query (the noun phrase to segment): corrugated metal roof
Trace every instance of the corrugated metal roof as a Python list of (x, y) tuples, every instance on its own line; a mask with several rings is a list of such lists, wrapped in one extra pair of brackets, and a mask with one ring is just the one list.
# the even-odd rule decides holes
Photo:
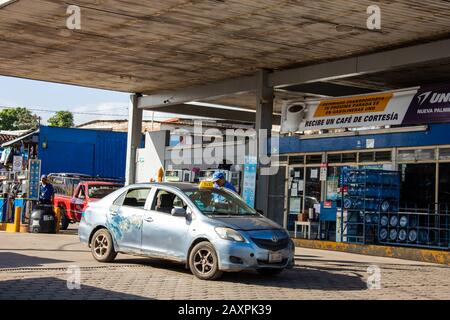
[(1, 134), (0, 132), (0, 144), (7, 142), (15, 138), (16, 137), (9, 135), (5, 134)]
[(24, 129), (26, 130), (0, 130), (0, 135), (8, 135), (18, 137), (16, 136), (21, 136), (27, 133), (33, 131), (29, 129)]
[(18, 142), (23, 140), (35, 134), (39, 133), (39, 128), (38, 130), (32, 131), (28, 133), (14, 139), (9, 141), (2, 144), (1, 147), (7, 147), (13, 145)]

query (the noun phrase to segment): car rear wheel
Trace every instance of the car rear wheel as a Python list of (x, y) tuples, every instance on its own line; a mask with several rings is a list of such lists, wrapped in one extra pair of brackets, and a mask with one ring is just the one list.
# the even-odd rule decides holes
[(214, 248), (212, 244), (206, 241), (198, 243), (191, 251), (189, 258), (189, 266), (192, 273), (198, 278), (202, 280), (213, 280), (218, 279), (222, 275), (222, 271), (219, 270), (218, 263), (218, 257)]
[(117, 253), (114, 249), (112, 238), (109, 232), (105, 229), (99, 229), (93, 236), (91, 242), (91, 252), (93, 256), (97, 261), (102, 262), (110, 262), (114, 260), (117, 255)]
[(60, 209), (61, 221), (61, 230), (67, 230), (69, 226), (70, 222), (70, 219), (66, 216), (66, 212), (64, 208), (61, 207)]
[(257, 272), (260, 274), (264, 276), (274, 276), (278, 275), (283, 272), (284, 269), (276, 268), (260, 268), (262, 269), (257, 269)]

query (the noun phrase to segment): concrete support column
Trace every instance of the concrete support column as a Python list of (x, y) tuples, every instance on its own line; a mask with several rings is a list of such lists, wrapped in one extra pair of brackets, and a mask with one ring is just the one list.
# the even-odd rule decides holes
[[(259, 158), (262, 150), (260, 150), (260, 136), (259, 134), (260, 130), (267, 130), (267, 138), (270, 138), (271, 134), (274, 93), (273, 87), (268, 86), (268, 76), (269, 72), (266, 70), (260, 70), (257, 74), (256, 97), (256, 115), (255, 128), (258, 134), (257, 140), (258, 144), (258, 165), (260, 170), (262, 166), (259, 162)], [(263, 211), (266, 216), (268, 215), (269, 187), (269, 182), (270, 176), (260, 174), (261, 170), (259, 172), (257, 179), (256, 188), (255, 208)]]
[(138, 94), (132, 94), (130, 97), (129, 113), (128, 124), (127, 147), (126, 154), (126, 166), (125, 181), (125, 185), (133, 184), (136, 180), (136, 149), (140, 146), (142, 134), (142, 125), (143, 109), (138, 109), (138, 98), (142, 95)]

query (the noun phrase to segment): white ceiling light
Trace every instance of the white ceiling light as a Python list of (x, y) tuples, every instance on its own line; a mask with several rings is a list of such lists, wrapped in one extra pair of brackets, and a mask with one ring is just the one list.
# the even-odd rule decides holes
[(18, 1), (16, 0), (0, 0), (0, 8), (4, 7), (12, 3)]

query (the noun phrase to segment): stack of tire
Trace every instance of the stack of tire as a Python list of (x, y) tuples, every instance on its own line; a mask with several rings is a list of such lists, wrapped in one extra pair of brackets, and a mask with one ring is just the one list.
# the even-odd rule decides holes
[(382, 214), (380, 218), (380, 227), (379, 238), (381, 242), (414, 243), (418, 241), (420, 234), (423, 238), (423, 233), (417, 231), (417, 219), (413, 216), (405, 214)]

